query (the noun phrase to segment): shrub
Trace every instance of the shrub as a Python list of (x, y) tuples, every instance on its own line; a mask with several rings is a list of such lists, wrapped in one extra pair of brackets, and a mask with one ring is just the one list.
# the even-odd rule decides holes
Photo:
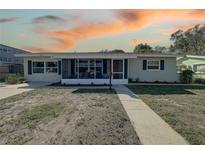
[(24, 83), (25, 82), (25, 78), (23, 77), (19, 77), (18, 82), (19, 83)]
[(137, 84), (139, 82), (139, 78), (136, 78), (135, 81)]
[(132, 78), (128, 78), (128, 82), (131, 83), (133, 82), (133, 79)]
[(205, 84), (205, 79), (203, 78), (195, 78), (194, 81), (194, 83)]
[(9, 74), (8, 76), (7, 74), (5, 81), (10, 84), (14, 84), (21, 83), (25, 82), (25, 79), (21, 76), (18, 74)]
[(0, 80), (0, 84), (2, 82), (5, 82), (5, 78), (1, 78)]
[(180, 81), (183, 83), (192, 83), (193, 81), (193, 73), (195, 73), (191, 70), (188, 69), (183, 71), (182, 72), (180, 75)]

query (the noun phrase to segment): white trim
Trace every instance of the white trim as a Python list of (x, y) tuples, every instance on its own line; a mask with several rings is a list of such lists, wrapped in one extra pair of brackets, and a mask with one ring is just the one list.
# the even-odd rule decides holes
[[(46, 72), (45, 67), (45, 61), (41, 60), (35, 60), (37, 61), (32, 61), (32, 74), (45, 74), (45, 70)], [(34, 67), (33, 64), (35, 62), (43, 62), (44, 63), (44, 67)], [(35, 73), (33, 72), (33, 68), (43, 68), (44, 72), (42, 73)]]
[[(147, 63), (147, 69), (145, 70), (150, 71), (160, 71), (161, 64), (160, 63), (161, 60), (150, 60), (146, 59)], [(159, 68), (157, 69), (149, 69), (148, 66), (148, 62), (150, 61), (158, 61), (159, 63)]]
[[(56, 60), (38, 60), (32, 61), (31, 59), (32, 63), (32, 74), (58, 74), (58, 61)], [(33, 67), (33, 63), (36, 62), (43, 62), (44, 63), (44, 67), (43, 68), (44, 68), (44, 72), (42, 73), (35, 73), (33, 72), (33, 68), (41, 68), (43, 67)], [(57, 68), (57, 72), (46, 72), (46, 67), (47, 69), (46, 64), (48, 62), (56, 62), (57, 63), (57, 67), (55, 68)], [(55, 67), (51, 67), (49, 68), (53, 68)], [(62, 73), (62, 69), (61, 67), (61, 71)], [(62, 63), (61, 66), (62, 68)]]
[[(90, 83), (97, 84), (109, 84), (109, 79), (61, 79), (61, 84), (67, 84), (71, 85), (74, 84), (72, 85), (81, 84), (92, 84)], [(128, 79), (112, 79), (112, 82), (110, 83), (115, 84), (128, 84)]]
[[(58, 69), (58, 61), (45, 61), (45, 73), (51, 74), (55, 74), (58, 73), (59, 70)], [(46, 64), (47, 63), (49, 62), (56, 62), (57, 64), (57, 66), (55, 67), (47, 67)], [(55, 68), (58, 70), (56, 72), (47, 72), (46, 68), (47, 69), (48, 68)]]

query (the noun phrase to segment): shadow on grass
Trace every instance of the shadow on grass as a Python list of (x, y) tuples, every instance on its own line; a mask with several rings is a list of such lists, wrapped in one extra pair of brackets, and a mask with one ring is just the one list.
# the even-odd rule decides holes
[(140, 95), (172, 95), (180, 95), (184, 94), (193, 95), (197, 95), (189, 90), (205, 90), (205, 86), (199, 86), (183, 85), (127, 85), (128, 88), (132, 90), (135, 94)]
[(72, 92), (73, 93), (94, 93), (109, 94), (115, 94), (116, 93), (115, 90), (111, 89), (112, 90), (106, 89), (87, 89), (81, 88), (83, 89), (78, 89)]

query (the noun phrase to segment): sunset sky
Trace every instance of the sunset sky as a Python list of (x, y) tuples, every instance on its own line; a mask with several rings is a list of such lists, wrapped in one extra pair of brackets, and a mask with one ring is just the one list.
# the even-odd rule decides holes
[(128, 52), (133, 50), (134, 46), (140, 43), (147, 43), (153, 46), (159, 45), (166, 46), (170, 46), (170, 34), (179, 29), (185, 30), (197, 24), (205, 24), (205, 10), (0, 10), (0, 43), (36, 52), (43, 52), (47, 51), (56, 52), (66, 52), (70, 51), (85, 52), (94, 52), (104, 49), (122, 49)]

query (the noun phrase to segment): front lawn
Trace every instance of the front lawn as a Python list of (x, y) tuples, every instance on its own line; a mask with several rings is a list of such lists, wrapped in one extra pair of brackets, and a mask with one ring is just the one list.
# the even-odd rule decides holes
[(173, 128), (179, 133), (191, 144), (205, 144), (205, 86), (173, 85), (129, 85), (128, 87), (136, 94), (149, 106), (158, 114)]
[(76, 89), (53, 87), (38, 89), (20, 94), (4, 99), (0, 100), (0, 144), (141, 144), (132, 126), (126, 113), (114, 91), (112, 91), (105, 89)]

